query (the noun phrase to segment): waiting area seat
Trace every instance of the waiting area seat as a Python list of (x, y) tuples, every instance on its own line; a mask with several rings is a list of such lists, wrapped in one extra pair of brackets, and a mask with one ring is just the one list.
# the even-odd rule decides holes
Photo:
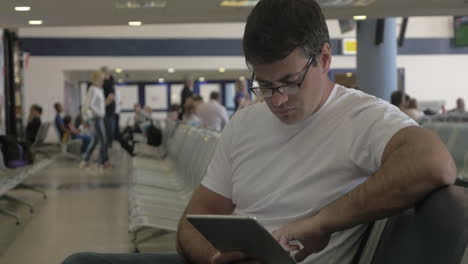
[(451, 154), (455, 162), (457, 169), (457, 176), (458, 180), (457, 183), (463, 184), (464, 180), (468, 182), (468, 123), (438, 122), (424, 122), (423, 126), (437, 133)]
[[(0, 150), (0, 199), (18, 203), (27, 206), (33, 214), (34, 209), (32, 205), (25, 202), (17, 199), (7, 194), (10, 191), (14, 189), (26, 189), (38, 192), (42, 194), (44, 198), (47, 198), (46, 194), (41, 190), (35, 188), (23, 183), (30, 176), (36, 174), (48, 166), (52, 163), (54, 159), (44, 159), (36, 161), (34, 164), (27, 166), (14, 169), (10, 169), (5, 166), (2, 152)], [(15, 218), (17, 224), (20, 224), (20, 220), (18, 215), (3, 208), (0, 208), (0, 214), (10, 216)]]
[(159, 159), (142, 156), (133, 157), (133, 164), (131, 173), (129, 199), (130, 212), (129, 217), (129, 231), (135, 234), (135, 246), (139, 245), (136, 238), (139, 231), (149, 228), (160, 229), (168, 231), (176, 231), (178, 222), (194, 190), (200, 183), (205, 173), (219, 139), (219, 133), (181, 124), (174, 127), (174, 133), (167, 133), (168, 138), (165, 146), (168, 154), (165, 159)]
[(468, 189), (458, 186), (451, 186), (435, 191), (413, 208), (390, 218), (375, 223), (360, 260), (358, 264), (414, 264), (418, 263), (431, 264), (468, 264)]

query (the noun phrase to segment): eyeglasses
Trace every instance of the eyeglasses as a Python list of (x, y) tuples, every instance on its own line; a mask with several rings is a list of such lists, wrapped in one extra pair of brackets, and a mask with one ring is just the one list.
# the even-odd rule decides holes
[(253, 86), (253, 81), (255, 77), (255, 72), (252, 73), (251, 82), (251, 86), (249, 90), (259, 97), (268, 98), (272, 97), (275, 92), (277, 92), (283, 95), (293, 95), (298, 93), (303, 82), (312, 63), (315, 59), (315, 55), (312, 55), (309, 60), (303, 71), (300, 81), (275, 87)]

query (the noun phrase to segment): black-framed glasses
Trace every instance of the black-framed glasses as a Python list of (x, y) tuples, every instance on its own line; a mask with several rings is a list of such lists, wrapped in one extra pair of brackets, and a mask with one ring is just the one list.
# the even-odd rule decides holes
[(252, 73), (251, 82), (249, 90), (259, 97), (268, 98), (272, 97), (275, 92), (277, 92), (283, 95), (292, 95), (297, 94), (300, 90), (301, 86), (304, 81), (308, 71), (315, 59), (315, 55), (312, 55), (310, 58), (303, 71), (302, 76), (298, 82), (283, 85), (275, 87), (271, 87), (253, 86), (253, 82), (255, 77), (255, 72)]

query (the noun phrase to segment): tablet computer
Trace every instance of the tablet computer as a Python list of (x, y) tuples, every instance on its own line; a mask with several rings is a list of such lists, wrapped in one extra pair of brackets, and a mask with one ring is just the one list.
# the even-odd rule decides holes
[(232, 251), (241, 251), (247, 254), (248, 256), (258, 260), (265, 264), (296, 264), (289, 252), (285, 251), (269, 232), (252, 217), (245, 216), (223, 215), (186, 215), (187, 219), (214, 247), (221, 252)]

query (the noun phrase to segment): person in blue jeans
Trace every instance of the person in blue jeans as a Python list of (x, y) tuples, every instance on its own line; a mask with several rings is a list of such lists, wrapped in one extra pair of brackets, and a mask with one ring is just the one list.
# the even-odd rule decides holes
[(97, 71), (92, 74), (92, 82), (85, 100), (85, 104), (82, 110), (93, 132), (93, 136), (90, 144), (84, 155), (84, 157), (80, 167), (87, 167), (90, 165), (89, 161), (96, 145), (99, 143), (100, 147), (98, 163), (101, 168), (110, 168), (113, 166), (109, 163), (108, 150), (108, 146), (104, 122), (105, 110), (105, 99), (103, 89), (104, 75), (101, 71)]
[(69, 133), (72, 139), (79, 139), (82, 141), (82, 145), (80, 151), (81, 154), (84, 154), (88, 147), (91, 141), (91, 136), (81, 133), (81, 131), (75, 127), (71, 121), (73, 119), (69, 116), (65, 116), (64, 121), (64, 123), (65, 131)]

